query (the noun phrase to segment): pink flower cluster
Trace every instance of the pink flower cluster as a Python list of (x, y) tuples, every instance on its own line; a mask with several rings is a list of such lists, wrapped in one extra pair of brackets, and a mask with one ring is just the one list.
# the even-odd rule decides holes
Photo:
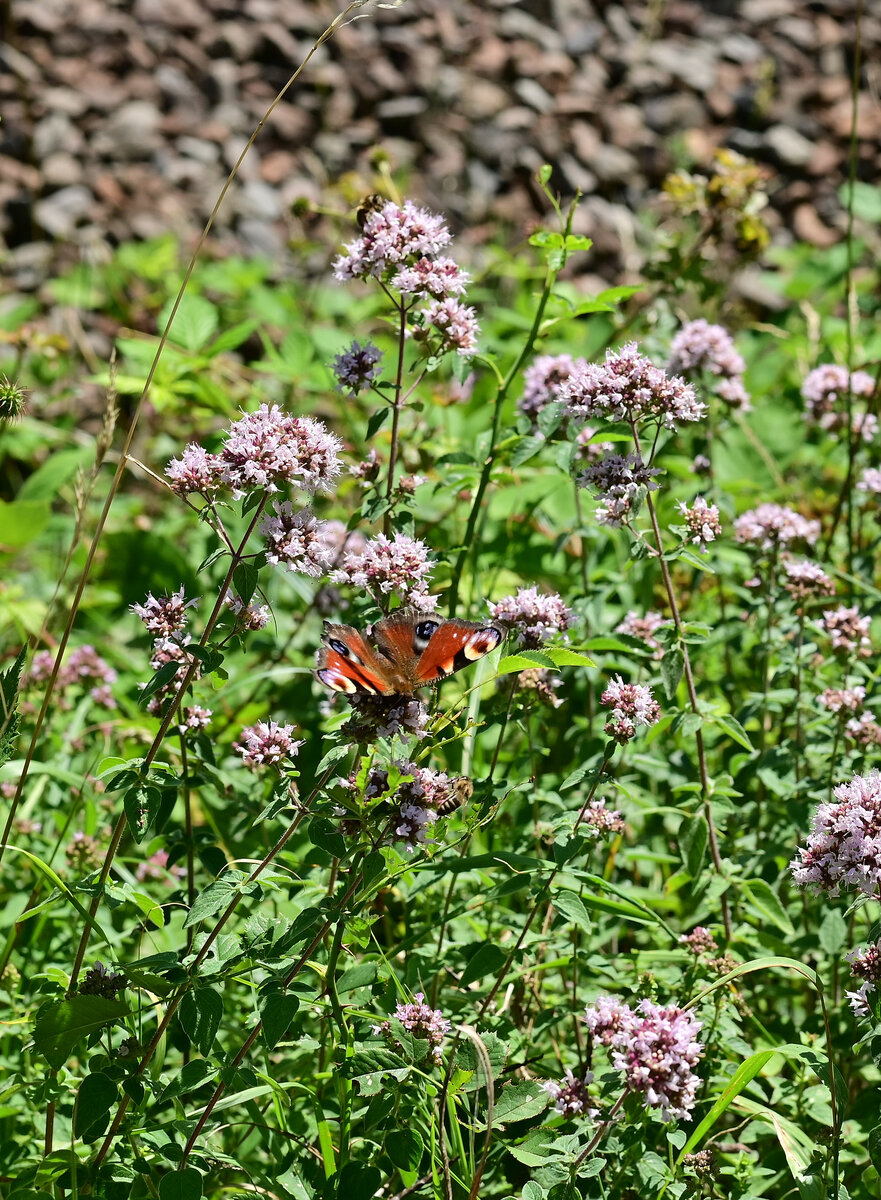
[(645, 685), (625, 683), (620, 676), (613, 676), (601, 698), (601, 703), (612, 711), (604, 728), (605, 734), (621, 745), (628, 743), (635, 735), (638, 727), (649, 727), (657, 723), (661, 715), (660, 707), (653, 697), (651, 688)]
[(336, 556), (331, 540), (325, 533), (324, 523), (320, 521), (306, 508), (295, 512), (290, 500), (280, 503), (273, 501), (274, 515), (264, 515), (259, 527), (259, 533), (266, 539), (266, 558), (269, 563), (284, 567), (289, 571), (316, 578), (326, 574), (334, 562)]
[(740, 543), (751, 546), (767, 553), (799, 540), (812, 544), (820, 537), (820, 523), (816, 520), (809, 520), (790, 508), (773, 503), (764, 503), (740, 516), (734, 523), (735, 538)]
[(346, 245), (345, 251), (333, 262), (334, 275), (340, 282), (368, 278), (387, 279), (393, 271), (398, 272), (424, 258), (434, 259), (441, 249), (450, 243), (451, 235), (443, 218), (408, 201), (399, 206), (389, 199), (379, 208), (369, 213), (364, 221), (362, 235), (353, 242)]
[(362, 745), (380, 739), (405, 738), (411, 736), (421, 739), (425, 737), (429, 719), (425, 705), (416, 698), (392, 694), (387, 696), (355, 695), (348, 697), (353, 715), (343, 728), (343, 732)]
[(196, 605), (198, 600), (186, 600), (183, 584), (178, 592), (158, 599), (149, 592), (144, 605), (137, 604), (131, 605), (131, 611), (141, 619), (147, 631), (157, 637), (169, 637), (185, 628), (188, 622), (187, 609)]
[(731, 336), (721, 325), (708, 323), (704, 318), (686, 324), (673, 339), (667, 367), (668, 371), (687, 376), (702, 371), (721, 378), (716, 390), (720, 397), (732, 408), (745, 412), (751, 409), (749, 394), (745, 390), (742, 379), (745, 366), (743, 358), (735, 348)]
[(835, 592), (835, 584), (818, 563), (808, 560), (788, 560), (783, 563), (784, 579), (784, 587), (794, 601), (801, 603), (809, 599), (833, 596)]
[(832, 415), (839, 403), (845, 403), (848, 392), (854, 397), (867, 397), (873, 394), (875, 383), (873, 377), (863, 370), (849, 373), (846, 367), (836, 364), (822, 364), (810, 372), (803, 381), (801, 393), (806, 403), (806, 417), (820, 423), (824, 416)]
[[(55, 699), (61, 709), (71, 708), (71, 702), (65, 692), (74, 687), (89, 688), (91, 698), (97, 704), (112, 710), (116, 705), (110, 686), (117, 680), (117, 673), (97, 652), (91, 644), (85, 644), (72, 650), (60, 667), (56, 682)], [(40, 651), (35, 654), (24, 679), (24, 686), (41, 683), (49, 679), (54, 666), (55, 656), (51, 651)]]
[(875, 769), (864, 776), (854, 775), (850, 783), (842, 783), (833, 789), (834, 801), (821, 804), (813, 818), (812, 827), (805, 846), (797, 848), (797, 857), (791, 861), (790, 867), (795, 882), (837, 896), (842, 887), (855, 887), (868, 896), (876, 894), (881, 878), (881, 774)]
[(294, 417), (274, 404), (263, 404), (256, 411), (245, 414), (227, 430), (224, 444), (219, 454), (210, 454), (197, 444), (188, 444), (180, 459), (172, 459), (165, 471), (173, 489), (182, 495), (197, 491), (209, 498), (222, 486), (228, 486), (237, 498), (254, 489), (277, 491), (282, 487), (297, 486), (310, 493), (320, 489), (329, 489), (340, 474), (339, 454), (342, 443), (321, 422), (309, 417)]
[(572, 373), (576, 366), (587, 366), (586, 361), (582, 359), (576, 360), (568, 354), (538, 356), (524, 372), (523, 380), (524, 384), (523, 392), (519, 402), (519, 410), (534, 421), (540, 411), (550, 403), (559, 399), (559, 387)]
[(272, 719), (268, 721), (258, 721), (255, 725), (242, 728), (237, 741), (233, 743), (233, 750), (242, 757), (244, 765), (255, 771), (278, 764), (295, 757), (300, 747), (304, 744), (302, 740), (296, 741), (292, 738), (295, 728), (292, 724), (281, 725)]
[(871, 643), (869, 632), (871, 620), (869, 616), (861, 616), (857, 607), (841, 606), (834, 610), (824, 610), (821, 624), (824, 632), (829, 636), (833, 650), (845, 654), (855, 654), (860, 658), (868, 658), (871, 654)]
[(264, 628), (270, 620), (270, 611), (266, 605), (245, 604), (239, 595), (229, 592), (225, 601), (236, 619), (236, 631), (240, 632), (251, 631), (257, 631)]
[(641, 1000), (635, 1010), (616, 998), (601, 995), (595, 1005), (586, 1008), (585, 1020), (592, 1034), (612, 1051), (611, 1058), (613, 1066), (624, 1074), (628, 1089), (644, 1093), (646, 1106), (660, 1109), (665, 1120), (687, 1119), (694, 1108), (699, 1081), (693, 1070), (704, 1054), (704, 1047), (697, 1037), (702, 1025), (695, 1017), (675, 1006), (662, 1007), (649, 1000)]
[(845, 726), (845, 736), (864, 750), (881, 745), (881, 728), (872, 712), (866, 711), (857, 718), (850, 719)]
[(451, 781), (445, 773), (428, 768), (421, 768), (409, 762), (395, 764), (400, 772), (413, 776), (411, 780), (404, 780), (396, 790), (392, 799), (398, 808), (393, 820), (398, 822), (394, 829), (393, 841), (403, 842), (407, 853), (412, 853), (417, 846), (427, 842), (426, 833), (438, 819), (438, 810), (452, 795)]
[(616, 627), (615, 632), (631, 636), (642, 641), (649, 647), (656, 651), (655, 657), (659, 657), (662, 652), (661, 643), (653, 636), (657, 630), (669, 624), (669, 621), (656, 611), (649, 610), (641, 618), (634, 610), (630, 610), (622, 622)]
[(581, 471), (576, 478), (577, 485), (584, 488), (591, 487), (601, 495), (632, 498), (641, 486), (650, 491), (657, 490), (658, 485), (653, 478), (663, 473), (660, 469), (648, 467), (637, 454), (625, 456), (612, 452), (608, 453)]
[(867, 996), (876, 990), (876, 986), (881, 980), (881, 943), (876, 942), (863, 949), (851, 951), (846, 956), (854, 976), (863, 981), (856, 991), (846, 993), (855, 1015), (862, 1017), (871, 1016)]
[(580, 1079), (567, 1067), (563, 1080), (559, 1083), (550, 1080), (541, 1085), (555, 1102), (555, 1111), (567, 1117), (580, 1116), (595, 1119), (599, 1114), (599, 1110), (591, 1103), (588, 1088), (594, 1077), (593, 1072), (588, 1071)]
[(654, 419), (673, 429), (678, 422), (698, 421), (706, 414), (706, 406), (698, 400), (693, 387), (678, 376), (670, 377), (638, 351), (637, 343), (629, 343), (617, 352), (609, 350), (604, 363), (578, 365), (559, 387), (559, 398), (566, 402), (569, 415), (577, 419), (601, 418), (632, 423)]
[(620, 811), (607, 809), (607, 802), (605, 798), (592, 799), (581, 811), (579, 818), (579, 828), (588, 835), (598, 839), (604, 836), (614, 834), (622, 834), (625, 830), (625, 823)]
[(710, 930), (702, 926), (697, 926), (690, 934), (680, 936), (678, 940), (687, 950), (697, 958), (703, 955), (718, 952), (718, 945)]
[(361, 237), (350, 243), (334, 263), (334, 276), (342, 282), (354, 279), (377, 279), (404, 297), (427, 299), (428, 303), (414, 318), (413, 331), (414, 340), (425, 343), (429, 353), (440, 354), (452, 351), (464, 356), (474, 354), (479, 327), (473, 310), (458, 299), (467, 286), (468, 277), (453, 260), (438, 254), (450, 242), (451, 236), (443, 218), (407, 201), (402, 205), (387, 201), (366, 216)]
[(691, 506), (679, 501), (677, 506), (682, 517), (687, 539), (699, 547), (701, 553), (707, 553), (709, 543), (721, 536), (722, 530), (718, 507), (707, 503), (704, 497), (698, 495)]
[(856, 685), (850, 688), (838, 689), (827, 689), (817, 697), (818, 703), (832, 713), (849, 712), (857, 712), (862, 706), (866, 697), (866, 688), (861, 685)]
[[(442, 1060), (441, 1046), (444, 1038), (449, 1031), (451, 1024), (438, 1009), (432, 1009), (424, 1002), (424, 993), (416, 992), (412, 1003), (403, 1004), (398, 1003), (392, 1015), (414, 1039), (427, 1042), (428, 1048), (425, 1057), (432, 1057), (436, 1063)], [(386, 1041), (396, 1049), (400, 1049), (400, 1044), (395, 1037), (390, 1021), (387, 1020), (373, 1027), (373, 1033), (384, 1037)]]
[(518, 645), (530, 649), (535, 649), (550, 638), (567, 630), (573, 622), (573, 613), (566, 605), (558, 593), (540, 593), (536, 586), (518, 589), (516, 595), (503, 597), (500, 601), (488, 605), (492, 618), (516, 631)]
[(397, 594), (401, 599), (426, 611), (436, 608), (437, 598), (429, 595), (427, 590), (433, 567), (428, 557), (428, 548), (425, 542), (397, 532), (391, 539), (383, 533), (366, 542), (360, 550), (348, 550), (343, 553), (341, 566), (331, 574), (332, 581), (370, 590), (376, 597)]

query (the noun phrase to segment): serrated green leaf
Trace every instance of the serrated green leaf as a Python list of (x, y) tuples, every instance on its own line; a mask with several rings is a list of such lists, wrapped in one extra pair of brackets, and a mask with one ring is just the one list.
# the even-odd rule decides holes
[(216, 880), (211, 883), (197, 895), (184, 923), (185, 928), (196, 924), (208, 917), (213, 915), (228, 904), (236, 891), (235, 887), (225, 880)]
[(124, 1002), (93, 995), (76, 995), (67, 999), (49, 1001), (43, 1004), (38, 1012), (34, 1030), (34, 1042), (38, 1051), (42, 1053), (54, 1070), (60, 1070), (76, 1046), (90, 1034), (129, 1015), (129, 1009)]
[(203, 1056), (209, 1054), (221, 1022), (224, 1008), (220, 994), (211, 987), (204, 986), (195, 988), (185, 993), (178, 1010), (178, 1016), (184, 1031)]

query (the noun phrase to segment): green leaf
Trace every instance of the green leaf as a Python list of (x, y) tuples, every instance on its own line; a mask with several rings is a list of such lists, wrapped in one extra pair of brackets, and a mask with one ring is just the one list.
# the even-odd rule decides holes
[(555, 665), (553, 658), (548, 654), (540, 651), (525, 650), (502, 658), (497, 669), (497, 675), (504, 675), (538, 667), (545, 669), (553, 669)]
[(709, 836), (708, 824), (702, 814), (697, 814), (682, 821), (679, 828), (678, 835), (679, 846), (683, 863), (693, 880), (699, 876), (703, 863)]
[(345, 759), (351, 754), (352, 748), (350, 744), (340, 744), (331, 747), (323, 756), (315, 769), (315, 775), (319, 776), (330, 767)]
[(848, 940), (848, 929), (846, 921), (837, 909), (830, 908), (821, 922), (818, 931), (818, 940), (823, 950), (830, 956), (836, 956)]
[(245, 606), (249, 604), (254, 594), (259, 578), (259, 572), (251, 562), (241, 562), (236, 567), (233, 574), (233, 583), (235, 591)]
[(469, 960), (459, 981), (459, 988), (465, 988), (471, 983), (492, 973), (497, 973), (507, 960), (507, 955), (499, 946), (493, 943), (483, 943)]
[(597, 664), (586, 655), (565, 647), (550, 647), (544, 652), (553, 662), (557, 666), (584, 666), (593, 667)]
[(794, 934), (795, 930), (779, 898), (767, 882), (761, 879), (742, 880), (741, 886), (749, 901), (761, 916), (770, 920), (786, 934)]
[(564, 916), (588, 932), (592, 932), (592, 922), (588, 912), (581, 898), (573, 892), (564, 890), (553, 894), (553, 903), (557, 910)]
[(196, 1045), (201, 1054), (208, 1055), (215, 1039), (223, 1015), (224, 1007), (220, 994), (210, 987), (197, 987), (185, 993), (177, 1011), (182, 1027), (192, 1043)]
[(159, 1194), (159, 1200), (200, 1200), (203, 1193), (202, 1174), (193, 1167), (187, 1167), (165, 1175), (159, 1180), (158, 1190)]
[[(169, 333), (170, 340), (186, 350), (195, 351), (205, 346), (218, 328), (219, 316), (216, 307), (204, 297), (188, 292), (182, 298)], [(157, 318), (157, 327), (161, 334), (164, 331), (174, 304), (173, 297), (164, 305)]]
[(546, 1110), (551, 1098), (546, 1090), (536, 1081), (506, 1084), (496, 1098), (494, 1110), (493, 1125), (496, 1129), (508, 1124), (533, 1118)]
[(146, 707), (146, 701), (157, 691), (169, 684), (176, 676), (181, 664), (175, 661), (163, 663), (139, 693), (138, 702), (140, 707)]
[(162, 1098), (167, 1099), (188, 1094), (202, 1086), (215, 1072), (214, 1066), (207, 1059), (195, 1059), (185, 1064), (174, 1078), (162, 1092)]
[(387, 1137), (385, 1143), (385, 1150), (394, 1165), (403, 1170), (416, 1171), (420, 1164), (424, 1150), (424, 1143), (420, 1134), (415, 1129), (404, 1128), (391, 1132)]
[(43, 1054), (54, 1070), (60, 1070), (78, 1043), (92, 1033), (129, 1015), (128, 1006), (121, 1001), (93, 995), (76, 995), (68, 999), (49, 1001), (43, 1004), (37, 1014), (34, 1032), (34, 1040), (37, 1050)]
[[(103, 1133), (111, 1106), (117, 1103), (118, 1093), (116, 1084), (104, 1073), (96, 1072), (85, 1077), (78, 1090), (74, 1111), (74, 1137), (90, 1140)], [(89, 1131), (99, 1127), (90, 1138)]]
[(538, 435), (531, 435), (521, 438), (511, 457), (511, 466), (515, 468), (523, 464), (540, 452), (547, 444), (545, 437)]
[(338, 1173), (331, 1177), (331, 1181), (336, 1187), (335, 1196), (336, 1200), (373, 1200), (382, 1182), (382, 1174), (376, 1166), (356, 1161), (350, 1161), (344, 1165)]
[(95, 459), (94, 452), (90, 446), (56, 450), (26, 479), (15, 496), (18, 501), (53, 501), (58, 497), (61, 487), (72, 478), (80, 467), (84, 467)]
[(870, 1159), (875, 1169), (881, 1173), (881, 1124), (870, 1130), (868, 1137), (868, 1147)]
[(138, 784), (124, 792), (123, 805), (129, 829), (136, 843), (140, 844), (159, 811), (162, 795), (159, 789), (151, 785)]
[(237, 889), (231, 884), (225, 880), (215, 880), (197, 895), (184, 924), (184, 928), (197, 924), (204, 919), (215, 914), (229, 903)]
[(378, 962), (362, 962), (346, 970), (337, 982), (337, 992), (348, 991), (371, 984), (376, 980), (378, 971)]
[(660, 663), (662, 682), (667, 698), (671, 701), (676, 693), (684, 668), (684, 652), (678, 647), (673, 647), (665, 652)]
[(392, 411), (391, 407), (386, 407), (378, 410), (372, 414), (368, 420), (365, 437), (368, 442), (375, 436), (387, 421)]
[(25, 500), (10, 502), (0, 500), (0, 554), (16, 552), (37, 538), (48, 523), (51, 513), (50, 503), (45, 500)]
[(21, 673), (26, 659), (26, 648), (23, 647), (12, 664), (0, 674), (0, 766), (10, 760), (16, 751), (20, 720), (17, 708), (18, 691)]
[(713, 717), (713, 722), (726, 732), (734, 741), (748, 751), (755, 750), (748, 735), (739, 721), (730, 714), (721, 714)]
[(288, 1030), (299, 1008), (299, 1001), (296, 995), (274, 990), (261, 995), (259, 1008), (263, 1027), (263, 1038), (268, 1048), (272, 1049), (278, 1043)]

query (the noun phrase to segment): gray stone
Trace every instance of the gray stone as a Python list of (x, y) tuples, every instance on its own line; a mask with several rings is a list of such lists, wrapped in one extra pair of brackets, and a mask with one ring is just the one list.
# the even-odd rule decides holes
[(522, 78), (515, 83), (514, 90), (520, 100), (530, 108), (540, 113), (548, 113), (553, 112), (555, 106), (553, 97), (534, 79)]
[(35, 217), (40, 226), (54, 238), (71, 237), (78, 225), (85, 219), (90, 216), (96, 207), (96, 201), (91, 189), (81, 185), (74, 185), (63, 188), (35, 203)]
[(814, 143), (789, 125), (777, 124), (766, 130), (764, 134), (764, 143), (777, 159), (786, 165), (791, 167), (804, 168), (811, 160), (814, 153)]
[(600, 144), (589, 163), (591, 169), (600, 181), (605, 183), (614, 182), (619, 183), (630, 182), (632, 176), (638, 172), (637, 160), (633, 154), (621, 147), (610, 144)]
[(77, 151), (81, 148), (83, 140), (81, 133), (68, 116), (61, 112), (53, 112), (38, 122), (34, 130), (33, 139), (33, 150), (36, 160), (40, 161), (52, 154), (63, 151)]
[(716, 55), (713, 47), (702, 42), (690, 43), (668, 40), (663, 40), (652, 44), (648, 48), (648, 61), (674, 78), (699, 92), (706, 92), (714, 86), (716, 79)]
[(729, 61), (740, 64), (749, 64), (759, 61), (765, 53), (758, 41), (741, 33), (731, 33), (719, 42), (719, 49), (720, 57)]
[(147, 101), (133, 100), (122, 105), (111, 114), (104, 125), (95, 135), (92, 145), (98, 154), (112, 160), (132, 161), (150, 159), (160, 145), (159, 129), (161, 117), (155, 106)]

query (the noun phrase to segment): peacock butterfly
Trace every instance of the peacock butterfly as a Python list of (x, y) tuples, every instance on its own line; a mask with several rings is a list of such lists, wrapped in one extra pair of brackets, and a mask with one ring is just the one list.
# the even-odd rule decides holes
[(362, 633), (350, 626), (325, 623), (321, 646), (317, 655), (316, 679), (331, 689), (349, 695), (413, 695), (418, 688), (435, 683), (488, 654), (502, 642), (506, 633), (500, 625), (455, 619), (446, 620), (412, 608), (403, 608), (382, 619)]

